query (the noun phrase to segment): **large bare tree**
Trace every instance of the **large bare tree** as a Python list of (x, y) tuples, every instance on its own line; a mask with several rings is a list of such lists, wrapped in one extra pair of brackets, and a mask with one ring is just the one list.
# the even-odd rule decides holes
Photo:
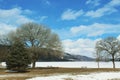
[(56, 55), (61, 56), (62, 54), (62, 46), (59, 38), (57, 34), (53, 33), (50, 29), (43, 25), (38, 24), (34, 23), (27, 23), (22, 25), (16, 30), (15, 34), (16, 34), (15, 36), (20, 38), (29, 49), (31, 49), (31, 51), (32, 55), (31, 53), (33, 60), (32, 64), (33, 63), (32, 67), (34, 68), (35, 67), (35, 63), (38, 59), (40, 54), (42, 54), (44, 53), (41, 53), (41, 49), (46, 48), (47, 51), (49, 52), (51, 50), (57, 51), (58, 52), (53, 54)]
[(104, 39), (97, 42), (96, 47), (96, 51), (99, 52), (100, 56), (102, 54), (104, 54), (104, 57), (106, 57), (110, 59), (112, 59), (113, 67), (114, 69), (115, 67), (115, 58), (119, 56), (120, 48), (120, 41), (114, 37), (108, 37)]

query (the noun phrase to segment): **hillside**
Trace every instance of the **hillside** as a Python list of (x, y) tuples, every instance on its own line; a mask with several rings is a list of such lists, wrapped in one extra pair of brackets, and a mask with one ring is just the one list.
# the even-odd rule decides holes
[(93, 61), (94, 59), (90, 57), (79, 55), (75, 55), (67, 53), (64, 53), (64, 55), (63, 60), (72, 61)]

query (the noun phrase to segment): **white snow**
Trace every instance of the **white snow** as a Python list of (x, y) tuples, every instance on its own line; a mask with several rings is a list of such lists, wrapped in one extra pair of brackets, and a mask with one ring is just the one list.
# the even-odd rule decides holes
[(71, 74), (57, 75), (49, 76), (41, 77), (37, 77), (29, 79), (25, 79), (28, 80), (66, 80), (64, 79), (68, 80), (66, 79), (70, 80), (68, 79), (73, 80), (104, 80), (113, 79), (117, 78), (115, 79), (120, 79), (120, 72), (102, 72), (100, 73), (93, 73), (85, 75), (69, 75)]
[[(97, 68), (98, 66), (97, 67), (97, 62), (86, 62), (82, 61), (84, 62), (80, 61), (82, 62), (78, 61), (80, 62), (36, 62), (36, 67), (58, 67), (71, 68)], [(100, 62), (100, 68), (112, 68), (112, 62)], [(115, 62), (116, 64), (116, 68), (120, 68), (120, 62)], [(4, 61), (1, 65), (5, 67), (6, 65)]]
[[(84, 62), (80, 61), (82, 62), (36, 62), (36, 67), (59, 67), (72, 68), (83, 68), (81, 67), (86, 68), (97, 68), (98, 66), (97, 67), (97, 62), (86, 62), (82, 61)], [(103, 68), (112, 68), (112, 62), (100, 62), (100, 67)], [(120, 62), (116, 62), (116, 68), (120, 68)]]

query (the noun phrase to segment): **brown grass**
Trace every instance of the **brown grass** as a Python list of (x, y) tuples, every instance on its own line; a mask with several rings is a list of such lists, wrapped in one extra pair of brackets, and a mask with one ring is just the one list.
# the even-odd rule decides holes
[[(0, 75), (11, 75), (11, 74), (16, 76), (12, 76), (1, 78), (0, 76), (0, 80), (25, 80), (25, 79), (34, 77), (39, 76), (45, 76), (55, 74), (61, 74), (68, 73), (73, 75), (80, 74), (88, 74), (94, 72), (107, 72), (111, 71), (109, 72), (114, 71), (120, 71), (120, 69), (105, 68), (99, 68), (101, 69), (95, 68), (38, 68), (34, 69), (28, 69), (28, 72), (24, 73), (8, 73), (4, 72), (7, 70), (3, 69), (0, 69)], [(67, 79), (64, 80), (73, 80), (69, 78)]]
[(116, 78), (114, 79), (107, 79), (110, 80), (120, 80), (120, 79)]
[(29, 78), (31, 77), (10, 77), (6, 78), (0, 78), (0, 80), (24, 80)]

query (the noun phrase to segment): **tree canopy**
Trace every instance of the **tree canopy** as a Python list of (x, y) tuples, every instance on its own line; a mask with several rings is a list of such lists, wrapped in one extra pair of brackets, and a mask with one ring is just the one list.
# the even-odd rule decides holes
[[(35, 62), (38, 60), (39, 56), (44, 55), (44, 53), (48, 54), (45, 56), (52, 55), (56, 55), (56, 57), (61, 57), (62, 55), (63, 50), (62, 48), (62, 44), (57, 34), (51, 31), (48, 27), (44, 25), (31, 22), (29, 23), (22, 24), (20, 27), (18, 27), (16, 31), (12, 32), (11, 32), (7, 35), (9, 40), (10, 40), (11, 44), (13, 40), (14, 42), (14, 37), (16, 37), (20, 39), (21, 41), (22, 42), (23, 42), (27, 49), (28, 48), (30, 52), (31, 50), (30, 54), (32, 57), (33, 69), (35, 66)], [(45, 51), (43, 53), (43, 49), (44, 47)], [(52, 53), (50, 52), (53, 51)]]

